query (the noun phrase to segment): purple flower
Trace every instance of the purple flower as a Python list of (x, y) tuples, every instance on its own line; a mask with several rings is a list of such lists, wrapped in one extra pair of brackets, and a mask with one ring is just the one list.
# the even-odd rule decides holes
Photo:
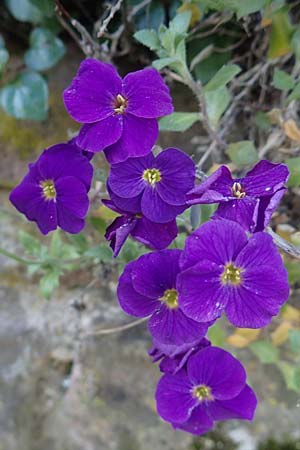
[(205, 181), (190, 191), (188, 195), (188, 204), (219, 203), (219, 207), (213, 217), (220, 217), (235, 221), (251, 232), (262, 231), (268, 224), (281, 199), (286, 191), (284, 184), (287, 180), (289, 173), (287, 166), (283, 164), (276, 164), (262, 159), (244, 178), (233, 179), (229, 170), (226, 166), (222, 166)]
[(185, 316), (178, 304), (177, 277), (179, 270), (179, 261), (182, 251), (173, 249), (150, 253), (143, 255), (136, 260), (127, 264), (119, 280), (117, 291), (119, 302), (121, 307), (126, 313), (136, 317), (144, 317), (151, 316), (148, 323), (148, 329), (155, 340), (160, 343), (180, 346), (187, 343), (193, 343), (197, 341), (206, 334), (209, 324), (201, 324)]
[(71, 84), (64, 92), (64, 100), (66, 108), (73, 119), (84, 124), (76, 141), (80, 147), (93, 152), (105, 151), (106, 158), (111, 164), (123, 161), (130, 157), (144, 156), (150, 152), (158, 136), (158, 127), (157, 118), (173, 113), (172, 100), (168, 88), (159, 73), (153, 67), (127, 74), (124, 79), (119, 76), (115, 68), (111, 65), (89, 58), (82, 62), (77, 75), (73, 80)]
[(161, 360), (159, 367), (161, 372), (174, 374), (186, 367), (187, 362), (190, 356), (198, 351), (211, 345), (211, 342), (206, 338), (200, 337), (195, 343), (191, 344), (185, 344), (180, 346), (168, 345), (162, 344), (153, 340), (153, 346), (148, 352), (150, 357), (152, 357), (152, 362), (154, 363)]
[(159, 250), (166, 249), (177, 236), (177, 227), (175, 219), (167, 223), (154, 223), (146, 218), (140, 213), (133, 213), (119, 209), (111, 200), (102, 200), (107, 207), (121, 214), (121, 216), (117, 217), (106, 230), (105, 237), (110, 243), (110, 247), (112, 248), (114, 257), (117, 257), (121, 249), (129, 235), (138, 241), (154, 250)]
[(10, 200), (17, 209), (26, 216), (28, 220), (36, 222), (41, 232), (46, 235), (49, 231), (55, 230), (59, 226), (64, 230), (71, 233), (79, 233), (85, 225), (84, 219), (87, 213), (89, 205), (88, 193), (93, 175), (93, 168), (86, 157), (84, 157), (78, 149), (71, 144), (57, 144), (45, 150), (35, 163), (29, 165), (29, 172), (18, 186), (14, 188), (10, 195)]
[(243, 228), (235, 222), (224, 219), (219, 219), (204, 224), (188, 237), (181, 260), (181, 273), (178, 278), (179, 304), (184, 313), (189, 317), (200, 322), (215, 320), (225, 311), (230, 322), (237, 327), (256, 328), (262, 327), (269, 323), (272, 317), (278, 313), (281, 306), (289, 297), (289, 288), (287, 274), (283, 264), (282, 259), (271, 238), (266, 232), (258, 232), (248, 238)]
[(92, 152), (85, 150), (78, 146), (77, 141), (77, 137), (79, 136), (76, 136), (67, 142), (75, 147), (76, 147), (77, 151), (79, 151), (84, 156), (89, 160), (87, 161), (91, 161), (95, 154)]
[(189, 357), (186, 370), (182, 370), (175, 374), (164, 374), (158, 383), (156, 394), (157, 410), (161, 417), (172, 424), (174, 428), (178, 428), (196, 435), (205, 433), (213, 427), (214, 421), (232, 419), (252, 420), (256, 409), (257, 401), (255, 394), (246, 383), (246, 373), (240, 362), (229, 353), (217, 347), (207, 347)]
[(112, 199), (119, 208), (134, 212), (141, 211), (144, 216), (153, 222), (162, 223), (169, 222), (186, 209), (186, 193), (191, 189), (194, 184), (195, 170), (195, 165), (191, 158), (181, 151), (173, 148), (169, 148), (162, 152), (155, 158), (153, 154), (138, 158), (131, 158), (122, 163), (112, 165), (110, 171), (108, 182), (108, 188)]

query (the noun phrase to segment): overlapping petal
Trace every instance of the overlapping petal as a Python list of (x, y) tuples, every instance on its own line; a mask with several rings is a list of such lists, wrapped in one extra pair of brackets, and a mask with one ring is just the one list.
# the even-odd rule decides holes
[(156, 119), (152, 119), (137, 117), (128, 113), (121, 116), (122, 121), (123, 119), (123, 128), (121, 137), (117, 140), (115, 140), (105, 148), (105, 156), (110, 164), (115, 164), (127, 160), (128, 158), (144, 156), (150, 153), (152, 148), (153, 147), (158, 136), (158, 124)]
[(153, 68), (147, 68), (126, 75), (123, 81), (123, 92), (128, 101), (128, 105), (126, 112), (139, 117), (148, 118), (155, 118), (170, 114), (173, 112), (172, 100), (170, 95), (169, 90), (159, 72)]
[(118, 94), (120, 94), (122, 89), (122, 81), (114, 67), (110, 64), (105, 63), (91, 58), (89, 58), (81, 63), (77, 76), (72, 80), (71, 84), (64, 92), (63, 96), (65, 105), (68, 112), (73, 119), (81, 123), (92, 123), (104, 119), (113, 114), (114, 101)]

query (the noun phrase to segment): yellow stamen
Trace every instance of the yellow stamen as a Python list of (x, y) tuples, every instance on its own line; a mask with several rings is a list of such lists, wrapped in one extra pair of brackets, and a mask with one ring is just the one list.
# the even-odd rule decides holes
[(178, 308), (178, 294), (176, 289), (167, 289), (164, 293), (163, 297), (160, 300), (166, 303), (166, 304), (169, 309), (174, 309)]
[(200, 386), (196, 386), (193, 390), (193, 396), (195, 397), (201, 402), (207, 400), (205, 401), (213, 400), (213, 397), (211, 393), (211, 388), (207, 386), (203, 385), (198, 385)]
[(153, 187), (154, 187), (157, 182), (161, 181), (161, 174), (159, 170), (154, 168), (150, 169), (146, 169), (143, 173), (142, 178), (147, 182)]
[(246, 193), (243, 188), (241, 184), (237, 182), (235, 182), (232, 187), (231, 189), (232, 193), (232, 195), (238, 199), (241, 199), (245, 197), (246, 195)]
[(53, 180), (46, 180), (40, 182), (40, 187), (42, 188), (42, 192), (43, 196), (46, 200), (52, 200), (56, 198), (56, 192), (55, 185)]
[(124, 114), (126, 107), (127, 109), (128, 104), (127, 100), (120, 94), (118, 94), (115, 100), (114, 106), (114, 110), (116, 114)]
[(227, 284), (240, 285), (240, 284), (242, 280), (241, 272), (242, 274), (242, 269), (234, 266), (233, 263), (228, 263), (230, 264), (226, 264), (223, 272), (221, 276), (221, 280), (223, 284)]

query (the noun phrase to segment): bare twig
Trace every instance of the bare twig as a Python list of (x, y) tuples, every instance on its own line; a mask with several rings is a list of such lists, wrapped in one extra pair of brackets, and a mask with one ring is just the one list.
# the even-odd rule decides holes
[(103, 52), (100, 45), (94, 40), (90, 34), (82, 24), (78, 21), (70, 16), (70, 15), (59, 0), (55, 0), (55, 9), (59, 21), (62, 25), (68, 32), (86, 56), (91, 56), (95, 58), (107, 60), (109, 59), (107, 54)]
[(113, 18), (117, 11), (119, 11), (122, 5), (123, 1), (124, 0), (117, 0), (115, 4), (110, 6), (110, 10), (108, 15), (107, 16), (103, 21), (97, 34), (98, 39), (99, 38), (103, 36), (106, 31), (109, 24)]
[(141, 318), (127, 324), (116, 327), (103, 329), (94, 330), (94, 331), (86, 333), (83, 337), (91, 336), (102, 335), (106, 335), (124, 331), (130, 329), (143, 323), (147, 320), (148, 320), (148, 317), (144, 318)]
[(267, 227), (266, 232), (272, 237), (275, 244), (275, 245), (286, 253), (293, 257), (297, 259), (300, 259), (300, 248), (295, 246), (292, 244), (288, 242), (276, 233), (273, 231), (271, 227)]

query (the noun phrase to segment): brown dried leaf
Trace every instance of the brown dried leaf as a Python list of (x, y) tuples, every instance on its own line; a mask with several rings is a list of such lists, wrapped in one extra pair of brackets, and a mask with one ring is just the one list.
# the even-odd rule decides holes
[(285, 122), (284, 121), (283, 127), (285, 134), (292, 140), (297, 141), (295, 142), (300, 142), (300, 130), (293, 119), (290, 119)]

